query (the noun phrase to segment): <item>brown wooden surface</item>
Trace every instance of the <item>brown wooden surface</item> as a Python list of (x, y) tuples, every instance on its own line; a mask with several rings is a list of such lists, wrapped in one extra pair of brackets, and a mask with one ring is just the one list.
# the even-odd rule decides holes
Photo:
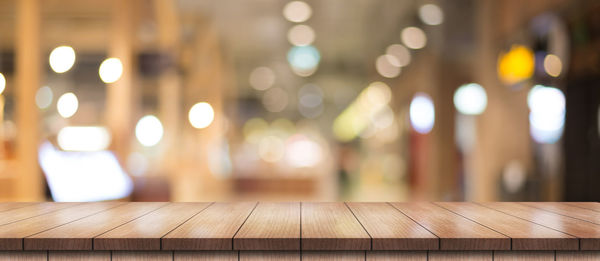
[(440, 238), (440, 250), (510, 250), (510, 238), (447, 210), (433, 204), (424, 202), (422, 203), (390, 203), (396, 208)]
[(83, 204), (51, 212), (44, 215), (38, 216), (1, 226), (0, 227), (0, 250), (24, 250), (23, 242), (25, 237), (66, 224), (73, 221), (123, 204), (118, 202), (101, 202), (95, 203)]
[(26, 206), (30, 206), (37, 203), (27, 202), (3, 202), (1, 203), (0, 204), (0, 212), (13, 209), (21, 208)]
[(82, 260), (89, 261), (111, 261), (111, 251), (49, 251), (48, 256), (48, 261), (78, 261)]
[(596, 261), (600, 260), (600, 251), (556, 251), (556, 255), (555, 260), (558, 261)]
[(428, 253), (428, 261), (493, 261), (493, 255), (492, 251), (432, 251)]
[(0, 212), (0, 225), (8, 224), (14, 222), (25, 219), (41, 215), (62, 209), (75, 206), (80, 203), (54, 203), (46, 202), (44, 203), (35, 204), (21, 208)]
[(174, 261), (238, 261), (238, 251), (174, 251)]
[(600, 224), (600, 212), (571, 205), (567, 203), (547, 202), (523, 202), (522, 204), (545, 210), (567, 216), (580, 219), (597, 224)]
[(347, 205), (372, 238), (372, 250), (428, 250), (439, 249), (439, 239), (434, 235), (387, 203), (347, 203)]
[(482, 206), (474, 203), (466, 202), (441, 202), (436, 204), (462, 216), (512, 238), (512, 250), (577, 250), (579, 242), (577, 238), (555, 230), (488, 208)]
[(161, 237), (176, 228), (190, 218), (208, 207), (210, 203), (171, 203), (141, 217), (98, 236), (93, 239), (94, 249), (99, 250), (161, 250)]
[(336, 261), (364, 261), (366, 255), (365, 251), (303, 251), (302, 254), (302, 261), (331, 261), (329, 260)]
[(580, 238), (580, 250), (600, 250), (600, 225), (593, 224), (588, 222), (536, 208), (525, 205), (506, 202), (496, 202), (492, 203), (486, 203), (482, 205), (522, 219), (530, 221)]
[(169, 251), (112, 251), (112, 261), (173, 261), (173, 252)]
[(565, 204), (572, 205), (578, 207), (592, 210), (596, 211), (600, 211), (600, 203), (596, 202), (569, 202)]
[(146, 214), (166, 204), (162, 202), (133, 202), (121, 205), (69, 223), (37, 234), (28, 237), (24, 239), (24, 248), (27, 250), (92, 250), (92, 239), (97, 236)]
[(427, 251), (367, 251), (366, 256), (366, 261), (427, 261), (428, 255)]
[(46, 251), (0, 251), (0, 261), (47, 261), (47, 255)]
[(239, 251), (239, 260), (242, 261), (300, 261), (301, 259), (300, 252), (296, 251)]
[(554, 261), (555, 255), (554, 251), (494, 251), (494, 261)]
[(300, 202), (294, 203), (259, 203), (253, 212), (235, 236), (233, 243), (236, 250), (300, 250)]
[(302, 203), (302, 250), (370, 250), (371, 239), (360, 223), (356, 219), (352, 213), (344, 203)]
[(162, 242), (162, 248), (166, 250), (233, 250), (233, 238), (242, 225), (246, 220), (253, 210), (257, 203), (255, 202), (240, 202), (238, 203), (215, 203), (206, 209), (163, 237)]

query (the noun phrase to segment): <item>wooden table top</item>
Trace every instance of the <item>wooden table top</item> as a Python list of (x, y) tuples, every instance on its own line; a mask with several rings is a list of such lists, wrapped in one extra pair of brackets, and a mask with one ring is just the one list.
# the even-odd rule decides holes
[(449, 202), (429, 203), (311, 203), (301, 202), (277, 203), (263, 202), (207, 203), (124, 202), (68, 203), (32, 203), (8, 202), (0, 204), (0, 250), (600, 250), (600, 203), (543, 203), (533, 202), (511, 203), (500, 202), (490, 203)]

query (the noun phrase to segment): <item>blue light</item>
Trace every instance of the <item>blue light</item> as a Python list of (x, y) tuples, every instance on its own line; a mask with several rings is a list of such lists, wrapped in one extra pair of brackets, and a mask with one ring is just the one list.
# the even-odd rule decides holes
[(288, 61), (293, 68), (301, 70), (311, 70), (317, 66), (320, 60), (320, 53), (315, 47), (311, 45), (305, 46), (295, 46), (290, 49), (287, 55)]

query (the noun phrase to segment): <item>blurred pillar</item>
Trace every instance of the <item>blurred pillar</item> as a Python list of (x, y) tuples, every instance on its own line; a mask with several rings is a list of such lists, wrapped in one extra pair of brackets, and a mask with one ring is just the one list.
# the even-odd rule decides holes
[[(164, 148), (163, 161), (161, 165), (163, 173), (169, 173), (170, 178), (175, 178), (173, 173), (177, 172), (180, 148), (179, 145), (181, 109), (181, 84), (176, 62), (177, 56), (177, 50), (179, 43), (179, 34), (180, 28), (175, 0), (155, 0), (153, 3), (157, 21), (158, 33), (158, 42), (162, 60), (166, 65), (161, 72), (158, 80), (159, 84), (159, 94), (158, 98), (159, 108), (159, 117), (163, 124), (165, 134), (161, 145)], [(176, 180), (171, 180), (172, 185)]]
[(123, 66), (123, 72), (121, 77), (118, 81), (108, 84), (106, 100), (105, 111), (107, 125), (113, 135), (113, 148), (120, 160), (123, 161), (127, 157), (129, 150), (131, 136), (133, 132), (132, 113), (133, 103), (132, 94), (133, 72), (133, 54), (132, 45), (134, 32), (132, 15), (136, 1), (131, 1), (113, 0), (112, 20), (111, 25), (111, 37), (109, 40), (109, 48), (108, 53), (110, 57), (119, 58)]
[(43, 183), (37, 160), (37, 151), (39, 143), (39, 117), (38, 110), (35, 104), (35, 95), (40, 83), (41, 66), (40, 33), (40, 24), (41, 16), (39, 0), (21, 0), (16, 2), (17, 6), (16, 37), (16, 81), (17, 85), (16, 92), (16, 119), (18, 132), (16, 143), (17, 158), (16, 195), (16, 200), (27, 201), (36, 201), (43, 200)]

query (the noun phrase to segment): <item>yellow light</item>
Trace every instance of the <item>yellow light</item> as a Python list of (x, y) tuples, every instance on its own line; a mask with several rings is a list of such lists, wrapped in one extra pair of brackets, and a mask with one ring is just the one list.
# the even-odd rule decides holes
[(121, 62), (118, 58), (108, 58), (102, 62), (99, 68), (99, 75), (102, 81), (106, 83), (113, 83), (120, 79), (122, 75), (123, 71), (123, 66)]
[(70, 92), (64, 94), (58, 99), (57, 104), (57, 110), (61, 117), (65, 118), (69, 118), (71, 117), (77, 112), (78, 108), (78, 100), (75, 94)]
[(49, 62), (51, 69), (57, 73), (63, 73), (67, 71), (72, 68), (76, 59), (76, 55), (74, 49), (69, 46), (59, 46), (54, 49), (50, 54), (49, 58)]
[(243, 132), (246, 142), (253, 143), (258, 143), (263, 135), (267, 131), (269, 127), (267, 122), (261, 118), (252, 118), (245, 122), (243, 128)]
[(209, 103), (201, 102), (194, 105), (190, 110), (188, 116), (189, 121), (194, 128), (200, 129), (208, 127), (212, 123), (214, 119), (214, 111), (212, 107)]
[(498, 74), (500, 79), (506, 84), (514, 84), (527, 79), (533, 75), (534, 69), (534, 54), (532, 50), (527, 47), (520, 45), (516, 45), (512, 47), (508, 53), (501, 53), (498, 62)]
[(147, 147), (155, 146), (162, 139), (164, 131), (162, 124), (158, 118), (153, 115), (146, 115), (140, 119), (136, 125), (135, 132), (136, 137), (141, 144)]
[(544, 59), (544, 68), (547, 74), (553, 77), (557, 77), (561, 74), (562, 70), (562, 63), (559, 57), (555, 55), (551, 54), (548, 54)]
[(0, 73), (0, 94), (2, 94), (5, 89), (6, 85), (6, 79), (2, 73)]

